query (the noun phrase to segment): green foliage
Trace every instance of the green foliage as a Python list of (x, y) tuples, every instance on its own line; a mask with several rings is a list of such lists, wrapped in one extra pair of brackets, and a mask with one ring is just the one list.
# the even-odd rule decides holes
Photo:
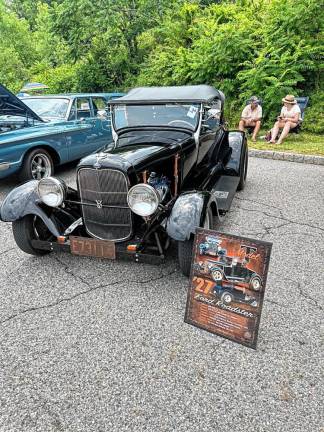
[(48, 93), (58, 93), (75, 92), (79, 91), (78, 72), (80, 68), (80, 64), (65, 64), (55, 67), (49, 67), (45, 64), (38, 64), (38, 73), (33, 75), (33, 81), (45, 83), (49, 86)]
[(262, 98), (265, 117), (270, 124), (281, 108), (281, 98), (288, 93), (311, 96), (311, 103), (306, 112), (304, 128), (316, 132), (323, 132), (323, 127), (324, 9), (319, 0), (240, 0), (236, 1), (186, 0), (57, 0), (0, 0), (0, 81), (16, 92), (25, 81), (32, 80), (41, 81), (50, 86), (49, 92), (123, 90), (136, 85), (173, 85), (207, 83), (219, 88), (227, 95), (226, 114), (232, 123), (236, 123), (247, 98), (254, 94)]
[(257, 94), (263, 99), (266, 116), (274, 118), (278, 111), (278, 102), (287, 94), (303, 95), (308, 94), (309, 89), (316, 88), (320, 85), (320, 75), (323, 70), (323, 59), (324, 55), (323, 46), (323, 25), (324, 19), (323, 8), (319, 1), (307, 0), (287, 0), (283, 2), (279, 0), (272, 0), (269, 5), (260, 15), (260, 21), (267, 23), (262, 29), (262, 48), (257, 52), (255, 57), (251, 60), (244, 62), (242, 71), (237, 75), (242, 91), (242, 97), (247, 98), (251, 93)]
[(15, 14), (9, 11), (3, 1), (0, 0), (0, 82), (9, 87), (15, 91), (19, 89), (28, 76), (28, 71), (35, 59), (33, 48), (32, 40), (27, 21), (21, 19), (19, 20)]
[(305, 112), (305, 117), (303, 125), (303, 130), (306, 130), (310, 132), (317, 133), (324, 133), (324, 90), (317, 93), (313, 93), (310, 97), (311, 104), (309, 108)]

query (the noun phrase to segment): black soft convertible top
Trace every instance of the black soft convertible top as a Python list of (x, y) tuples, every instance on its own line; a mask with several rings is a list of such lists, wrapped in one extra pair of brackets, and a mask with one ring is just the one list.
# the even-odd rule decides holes
[(156, 103), (179, 102), (200, 102), (204, 103), (209, 102), (216, 98), (217, 98), (224, 102), (225, 98), (223, 93), (211, 86), (205, 85), (195, 85), (191, 86), (177, 86), (155, 87), (140, 87), (132, 89), (124, 96), (114, 100), (110, 101), (110, 104), (132, 104), (134, 103), (139, 104)]

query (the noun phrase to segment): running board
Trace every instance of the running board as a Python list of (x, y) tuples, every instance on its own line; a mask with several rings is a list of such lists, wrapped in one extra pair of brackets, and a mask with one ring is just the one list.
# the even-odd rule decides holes
[(237, 189), (238, 183), (239, 185), (240, 178), (236, 176), (221, 176), (211, 191), (216, 199), (218, 210), (223, 212), (227, 212), (230, 208)]

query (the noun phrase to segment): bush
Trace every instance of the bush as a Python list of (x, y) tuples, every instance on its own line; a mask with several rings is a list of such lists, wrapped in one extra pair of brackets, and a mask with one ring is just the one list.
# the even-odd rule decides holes
[(315, 133), (324, 133), (324, 91), (312, 94), (310, 98), (310, 106), (306, 109), (304, 121), (303, 125), (303, 129)]

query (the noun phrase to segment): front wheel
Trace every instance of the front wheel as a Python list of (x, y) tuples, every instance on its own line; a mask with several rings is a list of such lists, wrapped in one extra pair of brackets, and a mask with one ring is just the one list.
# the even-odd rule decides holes
[(21, 219), (13, 222), (12, 224), (13, 234), (16, 243), (19, 248), (24, 252), (31, 255), (40, 256), (44, 255), (49, 253), (49, 251), (37, 249), (33, 248), (32, 241), (35, 240), (49, 240), (52, 236), (44, 223), (38, 216), (32, 215), (27, 215)]
[[(180, 268), (182, 272), (185, 276), (189, 277), (192, 259), (193, 249), (193, 237), (188, 240), (184, 241), (178, 241), (178, 259)], [(206, 229), (213, 229), (214, 224), (213, 221), (213, 214), (211, 208), (209, 207), (206, 215), (203, 228)]]
[(32, 179), (39, 180), (46, 177), (52, 176), (54, 172), (54, 166), (52, 158), (50, 154), (44, 149), (40, 148), (36, 148), (27, 154), (24, 159), (22, 168), (19, 175), (21, 181), (23, 181)]
[(222, 281), (223, 279), (223, 275), (222, 271), (218, 269), (215, 269), (211, 271), (211, 275), (213, 279), (215, 282)]
[(234, 295), (229, 292), (226, 291), (222, 294), (221, 299), (221, 300), (223, 303), (228, 305), (229, 304), (234, 300)]
[(262, 286), (262, 282), (260, 277), (259, 276), (255, 276), (251, 278), (250, 283), (250, 288), (254, 290), (255, 291), (260, 291), (260, 290)]

